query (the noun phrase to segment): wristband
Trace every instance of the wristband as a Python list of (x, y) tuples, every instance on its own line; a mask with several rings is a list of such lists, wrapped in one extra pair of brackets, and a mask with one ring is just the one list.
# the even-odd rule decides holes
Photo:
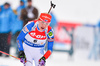
[(44, 55), (45, 59), (46, 59), (51, 55), (51, 51), (49, 49)]

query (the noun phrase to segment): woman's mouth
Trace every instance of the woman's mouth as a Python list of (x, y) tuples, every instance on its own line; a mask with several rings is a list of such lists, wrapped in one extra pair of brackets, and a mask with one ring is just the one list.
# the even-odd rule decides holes
[(44, 29), (44, 27), (41, 27), (41, 29)]

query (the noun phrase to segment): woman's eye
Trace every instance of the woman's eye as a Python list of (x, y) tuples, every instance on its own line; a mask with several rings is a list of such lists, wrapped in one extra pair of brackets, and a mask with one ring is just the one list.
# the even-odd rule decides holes
[(43, 24), (45, 23), (43, 22), (42, 22)]

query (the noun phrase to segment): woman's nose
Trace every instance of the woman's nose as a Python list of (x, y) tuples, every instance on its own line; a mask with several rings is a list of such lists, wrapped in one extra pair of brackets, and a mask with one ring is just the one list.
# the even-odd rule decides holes
[(47, 25), (43, 24), (43, 28), (44, 27)]

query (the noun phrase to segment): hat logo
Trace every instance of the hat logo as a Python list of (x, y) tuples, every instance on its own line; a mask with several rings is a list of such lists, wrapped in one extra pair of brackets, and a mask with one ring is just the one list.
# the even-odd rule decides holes
[(46, 16), (41, 16), (48, 19), (50, 19), (50, 18)]
[(44, 21), (48, 22), (46, 21), (49, 21), (45, 19)]

